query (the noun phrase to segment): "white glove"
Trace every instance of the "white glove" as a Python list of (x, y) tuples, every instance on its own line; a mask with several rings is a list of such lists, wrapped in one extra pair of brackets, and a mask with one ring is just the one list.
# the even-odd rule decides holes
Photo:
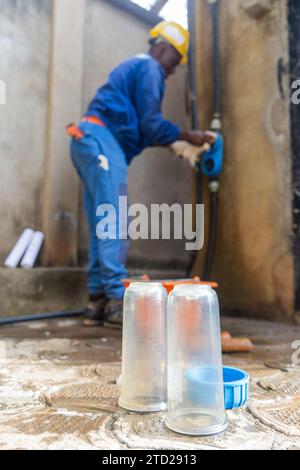
[(195, 167), (200, 158), (202, 154), (210, 149), (210, 145), (206, 142), (202, 147), (192, 145), (185, 141), (177, 141), (170, 145), (170, 149), (172, 150), (175, 155), (188, 161), (193, 168)]

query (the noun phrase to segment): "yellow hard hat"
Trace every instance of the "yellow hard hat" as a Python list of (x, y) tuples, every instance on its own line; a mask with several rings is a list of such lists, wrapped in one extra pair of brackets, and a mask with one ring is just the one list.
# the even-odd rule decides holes
[(164, 21), (157, 24), (154, 28), (150, 30), (150, 34), (151, 38), (155, 39), (159, 37), (163, 38), (168, 42), (175, 47), (182, 57), (181, 63), (185, 64), (188, 60), (188, 55), (190, 35), (188, 31), (178, 23), (171, 21)]

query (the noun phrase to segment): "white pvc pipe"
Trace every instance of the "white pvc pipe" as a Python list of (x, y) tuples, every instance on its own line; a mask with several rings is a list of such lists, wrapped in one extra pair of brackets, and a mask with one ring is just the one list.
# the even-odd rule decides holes
[(21, 266), (26, 269), (29, 269), (33, 267), (39, 254), (42, 245), (44, 240), (44, 235), (42, 232), (36, 231), (38, 232), (35, 232), (33, 237), (21, 262)]
[(34, 233), (33, 229), (27, 228), (23, 231), (23, 232), (21, 236), (18, 240), (6, 259), (4, 263), (5, 266), (11, 268), (16, 268), (18, 265), (25, 252), (29, 245), (33, 237)]

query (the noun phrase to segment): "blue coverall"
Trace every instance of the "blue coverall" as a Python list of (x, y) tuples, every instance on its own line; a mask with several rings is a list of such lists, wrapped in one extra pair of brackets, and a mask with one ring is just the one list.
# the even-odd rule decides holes
[[(84, 185), (84, 204), (89, 226), (89, 253), (88, 290), (90, 294), (104, 294), (109, 298), (123, 298), (124, 290), (121, 280), (127, 276), (125, 266), (128, 250), (128, 241), (118, 239), (98, 239), (96, 232), (96, 227), (101, 218), (95, 214), (100, 204), (112, 204), (118, 214), (119, 196), (127, 196), (127, 168), (133, 157), (141, 153), (144, 148), (159, 145), (169, 145), (179, 138), (180, 128), (163, 118), (161, 108), (165, 90), (165, 74), (161, 65), (149, 55), (142, 54), (119, 65), (110, 75), (106, 84), (98, 90), (87, 111), (85, 116), (96, 117), (105, 123), (106, 127), (87, 122), (81, 122), (79, 127), (85, 136), (79, 140), (72, 139), (71, 146), (72, 161)], [(118, 235), (119, 221), (117, 217), (116, 225)]]

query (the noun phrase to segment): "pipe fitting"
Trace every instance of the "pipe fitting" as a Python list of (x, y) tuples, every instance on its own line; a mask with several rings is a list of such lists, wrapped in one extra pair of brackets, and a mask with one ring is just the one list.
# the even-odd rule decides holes
[(210, 125), (210, 129), (217, 132), (221, 132), (222, 128), (222, 125), (221, 116), (216, 114), (213, 117), (213, 118)]
[(211, 193), (215, 193), (219, 192), (220, 186), (220, 184), (218, 180), (213, 180), (209, 182), (208, 186), (209, 190)]

